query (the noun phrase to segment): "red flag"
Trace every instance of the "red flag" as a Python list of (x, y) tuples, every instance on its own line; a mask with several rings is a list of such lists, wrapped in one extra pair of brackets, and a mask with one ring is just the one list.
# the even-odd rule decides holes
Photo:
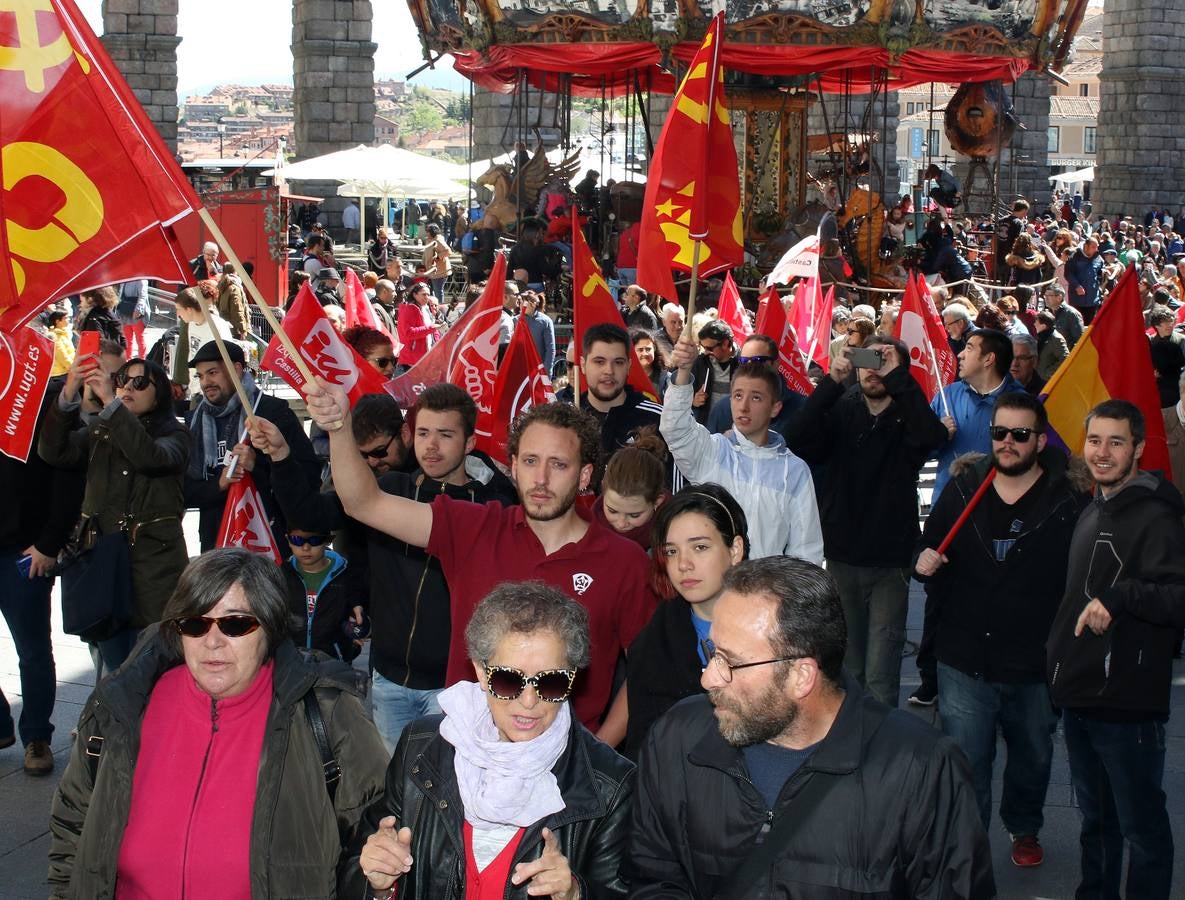
[(386, 389), (405, 409), (413, 406), (419, 393), (426, 387), (447, 381), (465, 388), (477, 405), (479, 413), (478, 438), (488, 440), (488, 433), (483, 434), (480, 428), (480, 417), (483, 412), (488, 416), (493, 407), (493, 391), (496, 375), (499, 334), (506, 278), (506, 255), (498, 252), (490, 276), (479, 300), (469, 308), (419, 362), (406, 372), (387, 383)]
[[(579, 228), (573, 228), (573, 338), (578, 360), (582, 352), (584, 336), (588, 328), (594, 325), (608, 323), (623, 326), (623, 319), (611, 296), (599, 266)], [(626, 384), (657, 402), (661, 401), (631, 346), (631, 360)]]
[(725, 275), (724, 282), (717, 305), (719, 320), (729, 325), (732, 330), (736, 344), (738, 348), (749, 335), (754, 332), (747, 313), (742, 303), (739, 292), (730, 272)]
[(670, 269), (691, 272), (694, 240), (701, 241), (699, 272), (701, 278), (742, 265), (744, 256), (737, 160), (723, 84), (723, 67), (720, 62), (724, 33), (724, 13), (717, 13), (676, 94), (650, 164), (639, 235), (638, 284), (670, 300), (677, 296)]
[(761, 329), (756, 333), (771, 337), (777, 344), (779, 349), (778, 368), (779, 372), (788, 385), (797, 393), (808, 395), (814, 390), (807, 372), (807, 363), (797, 344), (795, 331), (789, 321), (782, 300), (772, 286), (762, 301), (765, 312), (761, 322)]
[(250, 473), (244, 471), (240, 480), (232, 483), (228, 491), (216, 547), (237, 547), (262, 555), (270, 555), (277, 564), (281, 563), (282, 556), (276, 544), (261, 498)]
[(920, 276), (908, 280), (894, 329), (894, 335), (909, 347), (911, 364), (910, 371), (931, 402), (938, 393), (939, 388), (952, 382), (957, 372), (957, 362), (950, 348), (941, 318), (931, 298), (928, 286)]
[(391, 342), (396, 354), (400, 348), (398, 342), (378, 319), (370, 301), (366, 296), (364, 287), (352, 268), (347, 267), (345, 276), (346, 286), (346, 327), (349, 328), (361, 325), (377, 330), (384, 334)]
[(829, 370), (829, 354), (832, 314), (834, 299), (833, 289), (829, 287), (827, 294), (822, 296), (818, 280), (813, 278), (800, 280), (789, 314), (789, 318), (796, 335), (800, 336), (800, 347), (806, 357), (819, 365), (825, 373)]
[[(384, 391), (386, 379), (352, 348), (333, 327), (306, 281), (282, 322), (283, 328), (314, 374), (345, 389), (352, 407), (362, 395)], [(277, 374), (296, 390), (303, 394), (306, 381), (277, 336), (272, 336), (260, 366)]]
[(479, 413), (477, 447), (503, 463), (509, 463), (506, 448), (510, 423), (520, 414), (532, 406), (556, 401), (550, 378), (545, 371), (531, 332), (524, 319), (520, 318), (498, 371), (494, 387), (492, 409), (488, 414)]
[(143, 277), (182, 283), (190, 279), (189, 265), (167, 226), (198, 207), (199, 201), (159, 135), (72, 0), (16, 0), (0, 18), (0, 46), (5, 60), (0, 66), (0, 165), (5, 189), (0, 197), (0, 327), (11, 335), (55, 298), (96, 286)]
[(0, 453), (24, 462), (28, 460), (41, 405), (47, 390), (54, 357), (54, 350), (52, 342), (29, 327), (18, 327), (12, 335), (0, 333)]

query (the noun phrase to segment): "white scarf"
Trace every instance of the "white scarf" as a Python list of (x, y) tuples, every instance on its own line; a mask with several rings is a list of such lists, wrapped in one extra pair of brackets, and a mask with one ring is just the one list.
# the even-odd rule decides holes
[(487, 703), (487, 694), (475, 682), (458, 682), (438, 695), (438, 701), (445, 716), (440, 727), (440, 735), (455, 748), (454, 768), (466, 819), (474, 829), (484, 829), (508, 825), (525, 827), (563, 809), (565, 805), (552, 769), (567, 746), (572, 721), (568, 703), (563, 704), (555, 721), (538, 737), (522, 742), (501, 741)]

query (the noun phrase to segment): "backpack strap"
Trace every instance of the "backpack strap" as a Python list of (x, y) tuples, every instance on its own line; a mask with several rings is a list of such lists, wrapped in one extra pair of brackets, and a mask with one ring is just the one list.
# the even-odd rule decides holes
[(331, 804), (335, 801), (336, 790), (341, 777), (341, 768), (333, 754), (326, 725), (313, 689), (311, 689), (302, 697), (307, 717), (321, 758), (326, 787)]

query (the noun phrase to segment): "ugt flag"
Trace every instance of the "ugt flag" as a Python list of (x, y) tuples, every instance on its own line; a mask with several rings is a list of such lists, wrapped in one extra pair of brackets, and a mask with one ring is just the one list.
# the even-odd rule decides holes
[(738, 349), (753, 332), (750, 320), (741, 300), (739, 292), (731, 273), (727, 272), (725, 277), (718, 301), (717, 306), (719, 320), (729, 325), (734, 335), (734, 342)]
[(910, 354), (910, 372), (931, 402), (943, 386), (951, 383), (957, 373), (957, 360), (951, 350), (941, 318), (933, 302), (929, 287), (920, 275), (908, 279), (893, 335), (907, 344)]
[(807, 396), (812, 392), (813, 386), (808, 375), (806, 359), (798, 346), (795, 330), (789, 321), (783, 304), (775, 289), (771, 287), (763, 301), (758, 333), (771, 338), (778, 346), (778, 370), (785, 382), (797, 393)]
[(244, 471), (240, 480), (232, 483), (228, 491), (216, 547), (237, 547), (262, 555), (269, 555), (278, 565), (283, 560), (276, 543), (261, 498), (250, 473)]
[(28, 460), (39, 411), (47, 390), (54, 357), (53, 343), (28, 326), (20, 326), (10, 335), (0, 331), (0, 452), (24, 463)]

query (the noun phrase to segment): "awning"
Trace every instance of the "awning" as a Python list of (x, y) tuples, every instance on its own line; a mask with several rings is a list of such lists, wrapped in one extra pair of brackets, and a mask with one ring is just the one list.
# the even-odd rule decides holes
[(1049, 181), (1058, 184), (1075, 184), (1094, 181), (1095, 175), (1095, 166), (1090, 166), (1085, 168), (1049, 177)]

